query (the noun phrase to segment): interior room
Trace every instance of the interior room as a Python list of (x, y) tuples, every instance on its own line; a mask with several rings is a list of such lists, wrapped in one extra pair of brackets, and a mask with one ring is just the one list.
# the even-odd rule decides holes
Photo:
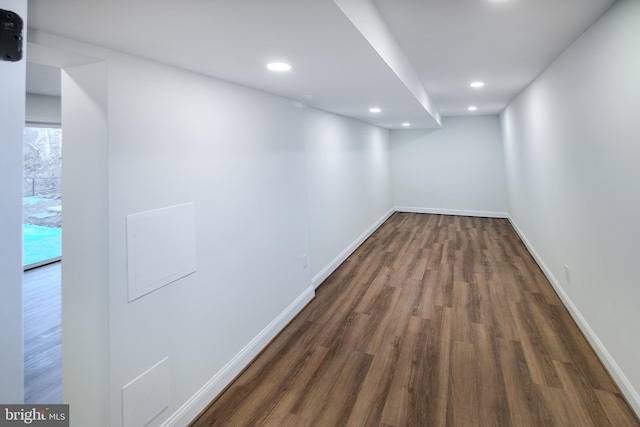
[[(59, 120), (63, 128), (61, 316), (62, 342), (62, 402), (70, 405), (74, 426), (187, 426), (259, 356), (313, 304), (342, 267), (362, 261), (376, 232), (401, 246), (388, 232), (389, 225), (424, 217), (430, 226), (451, 220), (454, 228), (484, 220), (502, 230), (508, 228), (541, 275), (550, 284), (548, 297), (558, 299), (617, 388), (608, 395), (583, 395), (602, 411), (603, 425), (616, 425), (611, 412), (595, 398), (612, 399), (631, 414), (640, 415), (640, 360), (638, 250), (640, 206), (640, 130), (636, 113), (640, 97), (640, 2), (635, 0), (545, 1), (511, 0), (278, 0), (263, 2), (249, 0), (100, 2), (96, 0), (0, 0), (0, 8), (24, 18), (24, 57), (18, 61), (0, 61), (1, 186), (0, 257), (0, 404), (25, 402), (22, 230), (24, 185), (23, 132), (28, 119), (27, 68), (56, 69), (60, 76)], [(550, 400), (559, 387), (540, 387)], [(619, 425), (638, 425), (633, 415)]]

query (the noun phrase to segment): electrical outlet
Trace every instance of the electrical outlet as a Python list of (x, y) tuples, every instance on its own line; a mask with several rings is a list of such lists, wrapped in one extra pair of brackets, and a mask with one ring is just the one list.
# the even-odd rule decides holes
[(567, 265), (564, 265), (564, 269), (566, 281), (569, 283), (571, 283), (570, 269), (569, 268)]
[(306, 269), (308, 266), (308, 254), (303, 254), (302, 257), (302, 263), (303, 269)]

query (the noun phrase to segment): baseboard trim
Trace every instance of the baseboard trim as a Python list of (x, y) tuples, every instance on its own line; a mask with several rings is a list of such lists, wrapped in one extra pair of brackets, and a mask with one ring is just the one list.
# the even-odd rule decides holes
[(395, 209), (391, 209), (386, 213), (377, 221), (357, 238), (326, 266), (312, 278), (312, 286), (316, 288), (326, 280), (368, 237), (370, 237), (395, 211)]
[(436, 214), (445, 215), (466, 216), (496, 218), (508, 218), (508, 214), (505, 212), (479, 211), (469, 210), (445, 209), (417, 207), (401, 206), (396, 206), (394, 210), (398, 212), (417, 213)]
[(315, 289), (310, 286), (262, 331), (254, 338), (233, 358), (198, 391), (161, 425), (165, 427), (186, 426), (198, 416), (217, 395), (225, 389), (271, 341), (315, 296)]
[(640, 395), (628, 379), (600, 339), (590, 326), (587, 321), (565, 291), (522, 231), (517, 225), (511, 216), (508, 216), (509, 221), (553, 287), (574, 320), (594, 350), (635, 413), (640, 419)]

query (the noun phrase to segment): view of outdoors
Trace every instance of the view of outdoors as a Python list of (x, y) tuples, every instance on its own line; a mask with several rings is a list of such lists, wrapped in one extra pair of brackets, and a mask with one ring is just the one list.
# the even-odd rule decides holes
[(61, 257), (61, 166), (62, 132), (61, 128), (37, 127), (26, 127), (24, 131), (24, 172), (23, 195), (23, 226), (24, 248), (23, 265), (28, 266)]

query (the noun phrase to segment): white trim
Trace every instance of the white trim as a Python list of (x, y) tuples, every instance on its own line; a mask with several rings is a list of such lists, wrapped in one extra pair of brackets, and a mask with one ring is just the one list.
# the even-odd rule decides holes
[(395, 210), (391, 209), (380, 218), (379, 220), (366, 230), (348, 246), (335, 258), (312, 278), (312, 285), (315, 289), (334, 272), (353, 252), (395, 212)]
[(511, 216), (508, 216), (510, 223), (525, 245), (553, 287), (574, 320), (623, 394), (638, 417), (640, 417), (640, 395), (628, 379), (600, 339), (590, 326), (584, 317), (547, 266), (524, 234), (517, 225)]
[(61, 261), (61, 256), (57, 257), (56, 257), (41, 261), (23, 266), (23, 270), (26, 271), (40, 267), (55, 263)]
[(310, 286), (262, 331), (254, 338), (198, 391), (161, 425), (165, 427), (174, 426), (186, 426), (196, 418), (200, 412), (210, 404), (212, 400), (230, 384), (272, 340), (315, 296), (315, 289)]
[(498, 218), (508, 218), (508, 214), (505, 212), (479, 211), (468, 210), (446, 209), (402, 206), (396, 206), (394, 211), (401, 212), (434, 214), (447, 215), (464, 216), (481, 217)]
[(36, 128), (49, 128), (60, 129), (62, 128), (62, 124), (58, 121), (53, 121), (49, 122), (45, 121), (37, 121), (29, 120), (25, 122), (25, 126), (23, 127)]

